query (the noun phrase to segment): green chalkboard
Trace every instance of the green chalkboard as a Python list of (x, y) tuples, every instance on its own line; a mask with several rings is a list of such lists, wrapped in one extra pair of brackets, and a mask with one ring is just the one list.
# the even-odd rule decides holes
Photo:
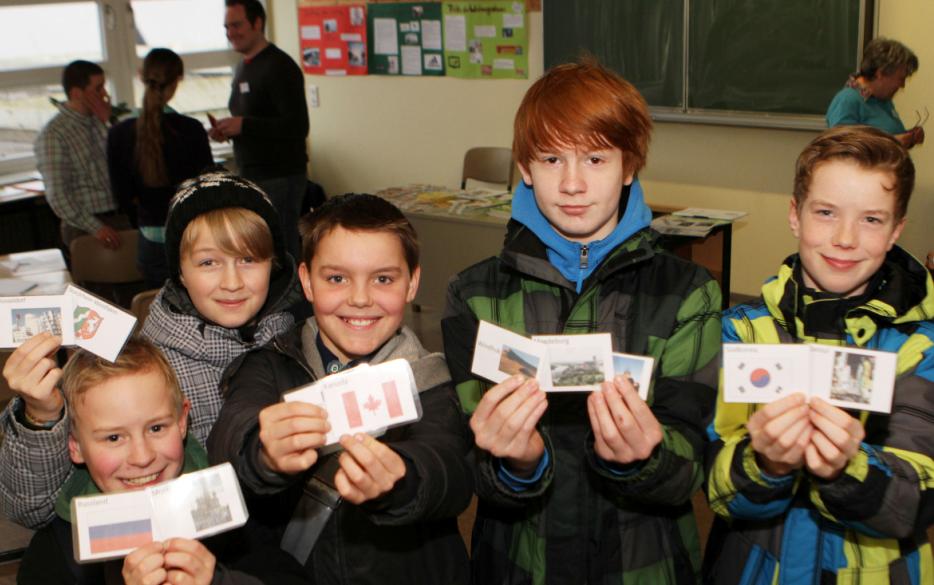
[(842, 87), (848, 75), (857, 68), (861, 30), (867, 30), (872, 0), (585, 0), (577, 2), (547, 2), (543, 5), (545, 66), (550, 67), (587, 51), (634, 83), (652, 105), (686, 113), (699, 112), (822, 115), (834, 94)]

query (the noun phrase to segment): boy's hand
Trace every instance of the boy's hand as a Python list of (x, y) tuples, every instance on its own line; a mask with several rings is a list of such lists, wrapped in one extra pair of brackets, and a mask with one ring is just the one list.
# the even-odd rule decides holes
[(175, 538), (165, 541), (164, 566), (167, 572), (166, 581), (174, 585), (209, 585), (213, 580), (216, 562), (215, 556), (200, 542), (196, 540), (180, 538)]
[(474, 434), (476, 445), (502, 460), (510, 472), (520, 477), (528, 477), (533, 473), (544, 453), (544, 442), (536, 426), (547, 407), (547, 398), (535, 379), (527, 379), (520, 375), (515, 375), (496, 385), (484, 394), (470, 420), (470, 426)]
[(334, 476), (335, 487), (344, 499), (357, 505), (376, 498), (390, 491), (398, 480), (404, 476), (406, 470), (405, 463), (399, 455), (385, 444), (366, 434), (358, 434), (354, 436), (345, 435), (339, 440), (345, 451), (339, 456), (340, 468)]
[(833, 406), (818, 397), (811, 399), (809, 414), (810, 421), (815, 429), (805, 450), (805, 464), (810, 473), (827, 480), (835, 479), (858, 452), (862, 441), (865, 436), (865, 432), (860, 422), (841, 409)]
[(152, 542), (137, 549), (130, 553), (124, 560), (122, 571), (122, 575), (126, 585), (159, 585), (167, 581), (167, 572), (164, 566), (164, 544), (160, 542)]
[(770, 475), (783, 476), (804, 465), (804, 452), (810, 441), (813, 430), (808, 414), (809, 409), (804, 396), (798, 392), (769, 404), (752, 415), (746, 424), (751, 440), (751, 446), (757, 454), (757, 460), (761, 469)]
[(326, 411), (315, 405), (299, 402), (282, 402), (264, 408), (259, 415), (259, 420), (261, 449), (260, 456), (266, 466), (279, 473), (294, 474), (305, 471), (317, 462), (317, 449), (324, 445), (326, 434), (330, 429)]
[(600, 391), (592, 392), (587, 401), (588, 413), (595, 439), (594, 446), (596, 454), (604, 461), (625, 464), (648, 459), (663, 437), (661, 426), (648, 406), (638, 395), (630, 379), (625, 376), (618, 376), (611, 382), (602, 382)]
[(3, 368), (3, 375), (10, 389), (22, 398), (25, 403), (26, 414), (31, 418), (38, 421), (49, 421), (58, 419), (64, 404), (63, 396), (56, 387), (62, 373), (53, 356), (61, 345), (61, 338), (46, 332), (41, 332), (27, 340), (12, 353)]

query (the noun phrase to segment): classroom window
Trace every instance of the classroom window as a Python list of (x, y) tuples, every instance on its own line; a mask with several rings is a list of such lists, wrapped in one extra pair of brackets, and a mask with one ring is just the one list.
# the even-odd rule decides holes
[(221, 0), (132, 0), (132, 6), (137, 32), (136, 54), (141, 58), (153, 47), (168, 47), (180, 54), (208, 51), (225, 51), (228, 47), (223, 25), (225, 8)]
[(86, 1), (25, 5), (0, 6), (0, 72), (63, 65), (76, 59), (83, 59), (99, 62), (103, 60), (105, 55), (102, 39), (99, 7), (95, 2)]

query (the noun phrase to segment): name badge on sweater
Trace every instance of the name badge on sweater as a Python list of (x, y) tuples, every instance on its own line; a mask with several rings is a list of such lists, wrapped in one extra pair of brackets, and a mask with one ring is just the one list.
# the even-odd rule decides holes
[(241, 94), (246, 94), (250, 92), (250, 90), (249, 83), (244, 81), (239, 84), (239, 90)]

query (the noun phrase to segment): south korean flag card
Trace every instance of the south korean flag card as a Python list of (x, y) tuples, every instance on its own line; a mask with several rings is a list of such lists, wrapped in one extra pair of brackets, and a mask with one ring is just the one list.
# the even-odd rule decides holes
[(325, 440), (325, 447), (338, 443), (341, 436), (346, 434), (365, 433), (378, 436), (388, 428), (410, 423), (420, 419), (421, 407), (413, 374), (409, 363), (402, 358), (373, 366), (365, 364), (327, 377), (311, 385), (300, 388), (283, 396), (285, 401), (303, 401), (318, 405), (326, 410), (331, 428)]
[(0, 297), (0, 348), (14, 348), (41, 332), (48, 332), (62, 338), (62, 345), (75, 345), (74, 333), (71, 322), (71, 299), (61, 295)]
[(829, 346), (811, 344), (811, 395), (820, 397), (833, 405), (841, 408), (889, 413), (891, 409), (895, 379), (897, 354), (889, 352)]
[(654, 363), (654, 358), (650, 357), (631, 354), (618, 353), (614, 352), (612, 355), (614, 376), (625, 376), (629, 378), (643, 402), (648, 399), (648, 394), (652, 379)]
[(548, 361), (548, 346), (485, 321), (481, 321), (478, 329), (471, 368), (471, 372), (498, 384), (516, 374), (521, 374), (528, 378), (535, 378), (544, 389), (547, 381)]
[(72, 309), (69, 321), (72, 327), (74, 344), (112, 362), (116, 359), (134, 328), (137, 320), (135, 316), (73, 285), (69, 285), (64, 294), (69, 300)]
[(611, 334), (606, 333), (596, 334), (564, 335), (541, 335), (532, 337), (533, 341), (544, 345), (548, 352), (548, 368), (544, 371), (542, 388), (548, 392), (590, 392), (599, 389), (601, 383), (614, 377)]
[(810, 386), (810, 346), (799, 344), (723, 344), (723, 390), (724, 401), (728, 403), (769, 403), (796, 392), (808, 395)]

